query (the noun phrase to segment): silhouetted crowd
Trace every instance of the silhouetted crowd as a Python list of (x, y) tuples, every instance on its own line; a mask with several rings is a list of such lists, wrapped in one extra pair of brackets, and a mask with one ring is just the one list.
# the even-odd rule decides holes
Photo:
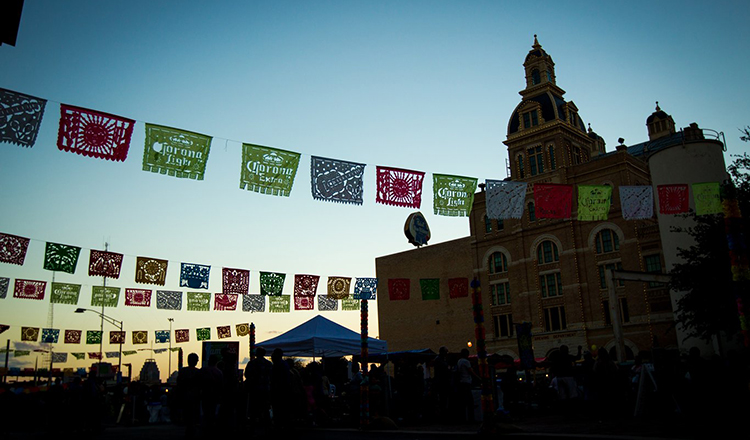
[[(237, 433), (250, 434), (293, 427), (360, 426), (362, 390), (366, 390), (370, 424), (373, 429), (418, 424), (477, 423), (483, 415), (480, 403), (480, 379), (476, 358), (465, 349), (451, 354), (444, 346), (433, 357), (397, 357), (384, 364), (372, 364), (363, 372), (356, 357), (350, 362), (343, 358), (327, 358), (304, 365), (276, 348), (268, 359), (265, 350), (259, 346), (253, 359), (240, 371), (236, 355), (227, 351), (209, 357), (201, 369), (197, 353), (188, 354), (187, 365), (178, 372), (175, 388), (134, 381), (106, 389), (94, 372), (63, 385), (58, 378), (50, 388), (40, 392), (36, 384), (3, 384), (0, 388), (0, 411), (10, 423), (0, 424), (0, 438), (4, 432), (44, 427), (57, 434), (97, 433), (106, 424), (176, 423), (184, 426), (187, 438)], [(731, 351), (724, 357), (704, 358), (696, 347), (683, 357), (672, 351), (641, 352), (631, 361), (617, 364), (607, 350), (585, 351), (579, 346), (574, 355), (563, 345), (533, 370), (519, 370), (517, 363), (490, 363), (494, 417), (500, 421), (548, 413), (597, 420), (612, 418), (656, 418), (741, 420), (750, 408), (750, 371), (747, 356)]]

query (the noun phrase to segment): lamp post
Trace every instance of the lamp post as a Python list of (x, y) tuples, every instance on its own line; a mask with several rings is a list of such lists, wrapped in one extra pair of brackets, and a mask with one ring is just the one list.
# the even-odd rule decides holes
[(172, 344), (172, 324), (174, 320), (173, 318), (168, 318), (169, 324), (170, 322), (169, 337), (169, 350), (168, 357), (169, 361), (168, 364), (167, 383), (169, 383), (169, 380), (171, 376), (171, 366)]
[[(81, 308), (77, 308), (74, 313), (83, 313), (87, 311), (95, 313), (100, 316), (101, 320), (101, 328), (102, 333), (100, 341), (99, 362), (97, 376), (101, 376), (101, 366), (103, 354), (102, 351), (102, 346), (104, 337), (103, 330), (104, 320), (111, 324), (119, 328), (121, 333), (123, 329), (123, 321), (117, 320), (102, 313), (98, 311), (91, 309)], [(122, 341), (120, 341), (119, 346), (118, 369), (118, 373), (121, 377), (122, 355)]]

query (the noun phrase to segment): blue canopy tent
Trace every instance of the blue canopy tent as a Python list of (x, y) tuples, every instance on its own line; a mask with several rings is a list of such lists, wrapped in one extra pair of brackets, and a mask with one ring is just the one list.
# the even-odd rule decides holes
[[(312, 357), (334, 357), (360, 354), (361, 347), (361, 335), (319, 315), (274, 338), (258, 343), (257, 346), (262, 347), (269, 353), (278, 348), (282, 349), (285, 356)], [(368, 337), (368, 353), (373, 354), (387, 353), (387, 345), (386, 341)]]

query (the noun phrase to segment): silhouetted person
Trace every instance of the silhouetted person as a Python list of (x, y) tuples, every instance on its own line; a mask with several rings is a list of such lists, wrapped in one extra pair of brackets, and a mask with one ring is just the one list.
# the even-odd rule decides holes
[(459, 416), (462, 421), (474, 422), (474, 400), (472, 390), (472, 383), (475, 378), (480, 379), (473, 369), (469, 360), (469, 350), (465, 348), (460, 351), (460, 357), (457, 363), (457, 393)]
[(219, 358), (216, 354), (210, 355), (206, 366), (201, 369), (202, 390), (201, 397), (205, 428), (205, 435), (214, 434), (211, 432), (216, 426), (217, 409), (222, 395), (222, 391), (224, 381), (222, 372), (217, 366)]
[(195, 353), (190, 353), (187, 358), (188, 365), (180, 370), (178, 374), (176, 391), (178, 395), (182, 410), (182, 416), (186, 427), (185, 436), (192, 439), (196, 434), (196, 428), (200, 419), (201, 391), (201, 371), (196, 367), (200, 357)]
[(291, 385), (291, 374), (290, 367), (283, 358), (283, 351), (277, 347), (273, 352), (271, 358), (272, 362), (271, 381), (271, 397), (270, 397), (273, 414), (273, 421), (275, 427), (282, 428), (291, 421), (291, 407), (293, 400)]
[(221, 361), (217, 366), (221, 369), (223, 377), (223, 386), (219, 409), (219, 422), (221, 427), (230, 431), (237, 426), (237, 413), (239, 393), (239, 379), (237, 365), (237, 356), (225, 347), (221, 351)]
[(433, 382), (438, 404), (438, 416), (442, 418), (446, 417), (448, 415), (449, 403), (449, 398), (451, 387), (451, 373), (447, 358), (448, 352), (447, 346), (440, 347), (438, 355), (434, 361), (433, 367), (434, 371), (434, 375)]
[(256, 347), (256, 357), (246, 365), (244, 374), (246, 381), (246, 388), (248, 395), (248, 416), (252, 425), (256, 420), (262, 425), (268, 425), (270, 421), (270, 412), (271, 372), (273, 367), (272, 363), (265, 358), (266, 350), (261, 347)]

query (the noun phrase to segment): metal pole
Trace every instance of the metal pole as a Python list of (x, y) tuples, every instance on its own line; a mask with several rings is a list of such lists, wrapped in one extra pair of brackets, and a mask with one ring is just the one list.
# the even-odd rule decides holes
[(174, 320), (173, 318), (168, 318), (169, 324), (170, 322), (169, 339), (169, 351), (168, 358), (169, 356), (167, 379), (168, 383), (171, 376), (171, 365), (172, 341), (171, 337), (172, 333), (172, 324)]
[(613, 269), (606, 269), (605, 276), (608, 291), (609, 305), (609, 310), (614, 336), (615, 342), (617, 349), (617, 359), (620, 364), (626, 360), (621, 317), (620, 303), (616, 293), (616, 287), (613, 274)]

